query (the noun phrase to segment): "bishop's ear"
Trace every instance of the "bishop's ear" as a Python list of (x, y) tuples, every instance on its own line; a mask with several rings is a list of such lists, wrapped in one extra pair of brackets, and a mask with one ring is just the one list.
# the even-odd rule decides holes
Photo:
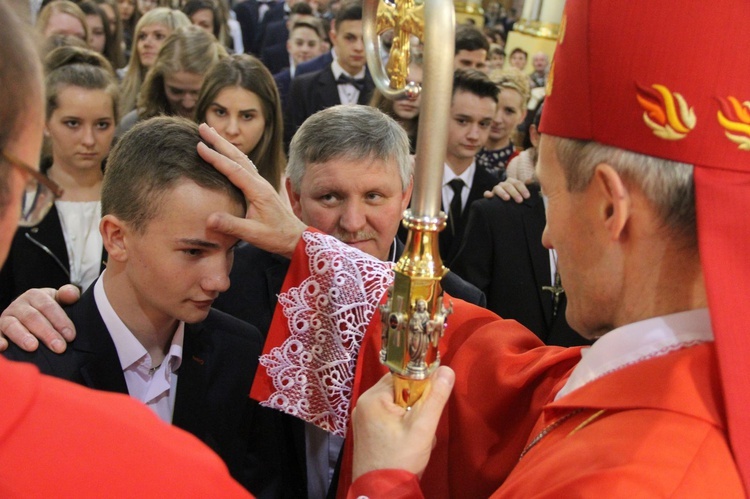
[(598, 195), (600, 215), (609, 234), (611, 239), (619, 239), (622, 235), (631, 214), (631, 196), (625, 183), (619, 173), (609, 164), (603, 163), (596, 166), (591, 187), (595, 188)]

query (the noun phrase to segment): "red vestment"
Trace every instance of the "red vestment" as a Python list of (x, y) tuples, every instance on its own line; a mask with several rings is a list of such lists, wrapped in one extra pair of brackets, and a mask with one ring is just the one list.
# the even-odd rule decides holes
[(41, 375), (36, 368), (28, 364), (12, 362), (0, 358), (0, 469), (4, 478), (0, 482), (0, 497), (196, 497), (250, 497), (249, 493), (233, 480), (221, 459), (195, 437), (159, 420), (153, 412), (126, 395), (98, 392), (61, 380)]
[[(742, 486), (729, 449), (713, 343), (692, 346), (629, 366), (597, 379), (554, 402), (554, 396), (565, 383), (580, 358), (580, 348), (544, 347), (537, 337), (513, 321), (505, 321), (486, 310), (453, 299), (454, 313), (449, 317), (446, 333), (440, 347), (442, 362), (456, 370), (456, 385), (437, 430), (437, 444), (420, 483), (410, 474), (392, 470), (373, 472), (361, 477), (349, 491), (351, 496), (388, 497), (486, 497), (491, 495), (521, 497), (540, 495), (559, 497), (601, 494), (658, 496), (743, 497)], [(380, 314), (373, 308), (370, 314), (358, 314), (371, 320), (361, 340), (349, 393), (354, 406), (359, 395), (386, 373), (380, 362)], [(321, 267), (326, 270), (314, 278), (318, 280), (329, 271), (305, 245), (320, 243), (308, 235), (298, 248), (284, 290), (293, 289)], [(289, 321), (277, 312), (266, 349), (287, 342)], [(338, 493), (343, 496), (350, 484), (352, 442), (347, 440)], [(254, 388), (253, 395), (265, 401), (274, 382), (268, 379)], [(542, 432), (546, 434), (518, 461), (524, 450)], [(324, 277), (332, 289), (336, 277)], [(391, 281), (383, 280), (379, 285), (386, 287)], [(267, 375), (261, 370), (255, 380)], [(382, 299), (384, 289), (374, 295)]]
[[(448, 406), (450, 443), (449, 488), (439, 495), (429, 490), (427, 473), (422, 481), (425, 497), (696, 497), (744, 498), (743, 487), (728, 444), (714, 344), (708, 343), (686, 348), (621, 369), (596, 380), (545, 406), (542, 415), (528, 436), (526, 445), (507, 444), (508, 433), (526, 433), (527, 423), (539, 411), (534, 407), (513, 417), (511, 412), (499, 410), (478, 396), (479, 387), (493, 397), (504, 398), (504, 392), (518, 392), (519, 385), (510, 385), (496, 364), (485, 362), (510, 357), (506, 341), (492, 332), (492, 324), (471, 338), (456, 355), (452, 367), (457, 370), (457, 384)], [(350, 498), (364, 495), (372, 498), (423, 497), (416, 477), (403, 471), (383, 470), (369, 473), (358, 479), (349, 491)], [(552, 428), (519, 461), (517, 455), (548, 427), (562, 419), (562, 423)], [(534, 379), (523, 381), (526, 391), (536, 391)]]

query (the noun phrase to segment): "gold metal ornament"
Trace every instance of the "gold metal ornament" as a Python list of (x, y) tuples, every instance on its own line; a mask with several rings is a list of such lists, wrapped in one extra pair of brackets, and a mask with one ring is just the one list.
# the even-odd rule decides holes
[[(363, 33), (368, 66), (377, 87), (388, 98), (413, 98), (422, 93), (415, 160), (414, 185), (410, 209), (405, 212), (403, 224), (409, 231), (404, 252), (395, 267), (394, 283), (389, 291), (387, 302), (381, 306), (382, 330), (381, 360), (395, 376), (395, 401), (405, 407), (412, 406), (424, 391), (426, 379), (439, 365), (438, 341), (442, 337), (451, 306), (445, 308), (440, 280), (448, 269), (443, 266), (438, 247), (438, 234), (445, 226), (447, 217), (441, 210), (441, 188), (452, 91), (455, 20), (454, 6), (451, 0), (425, 0), (420, 6), (413, 0), (365, 0), (363, 6)], [(423, 44), (423, 86), (405, 82), (412, 50), (411, 35), (420, 38)], [(390, 29), (395, 30), (387, 67), (383, 66), (380, 55), (379, 35)]]

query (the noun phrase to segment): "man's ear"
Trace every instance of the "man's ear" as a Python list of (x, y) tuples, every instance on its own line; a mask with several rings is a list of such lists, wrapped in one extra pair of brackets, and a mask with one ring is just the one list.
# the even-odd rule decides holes
[(589, 187), (595, 189), (599, 197), (598, 215), (609, 235), (612, 241), (622, 237), (628, 221), (632, 213), (632, 199), (627, 187), (619, 173), (609, 164), (603, 163), (596, 166), (593, 178)]
[(297, 218), (302, 219), (301, 214), (302, 212), (300, 199), (301, 197), (300, 193), (294, 191), (292, 186), (291, 181), (287, 176), (285, 183), (286, 190), (289, 198), (292, 209)]
[(331, 25), (331, 27), (329, 31), (329, 39), (331, 43), (335, 48), (336, 45), (336, 35), (337, 35), (335, 27), (335, 20)]
[[(413, 175), (410, 177), (409, 184), (406, 190), (402, 193), (401, 211), (406, 210), (409, 205), (413, 188), (414, 180)], [(414, 159), (412, 156), (411, 160), (413, 161)]]
[(114, 215), (108, 214), (101, 219), (99, 226), (100, 232), (102, 236), (103, 244), (107, 252), (109, 258), (115, 261), (122, 262), (127, 261), (127, 236), (130, 228)]

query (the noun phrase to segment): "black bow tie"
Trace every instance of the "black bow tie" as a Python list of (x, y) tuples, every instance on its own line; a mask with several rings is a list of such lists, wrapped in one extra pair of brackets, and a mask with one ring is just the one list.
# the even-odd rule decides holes
[(337, 85), (353, 85), (357, 90), (362, 91), (364, 87), (365, 83), (365, 78), (353, 78), (349, 76), (342, 73), (336, 80)]

